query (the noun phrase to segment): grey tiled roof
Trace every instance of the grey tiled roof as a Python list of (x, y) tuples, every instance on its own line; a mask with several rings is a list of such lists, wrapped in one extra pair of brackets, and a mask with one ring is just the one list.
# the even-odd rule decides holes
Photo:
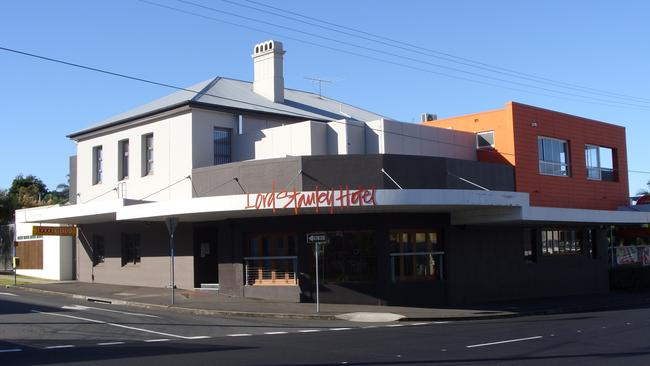
[(222, 107), (285, 115), (293, 117), (301, 117), (305, 119), (325, 120), (329, 121), (346, 118), (361, 121), (369, 121), (387, 117), (325, 97), (321, 97), (313, 93), (291, 89), (285, 89), (284, 103), (275, 103), (253, 92), (253, 83), (244, 81), (220, 77), (216, 77), (191, 86), (146, 104), (110, 118), (69, 135), (72, 137), (130, 120), (152, 113), (190, 102), (194, 102), (218, 107)]

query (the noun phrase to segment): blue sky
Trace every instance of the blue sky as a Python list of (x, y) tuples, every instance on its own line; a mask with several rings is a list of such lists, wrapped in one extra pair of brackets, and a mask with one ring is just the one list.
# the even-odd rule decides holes
[[(324, 86), (325, 95), (404, 121), (416, 121), (421, 112), (431, 112), (446, 117), (499, 108), (511, 100), (626, 126), (629, 170), (650, 173), (648, 140), (650, 133), (650, 75), (647, 62), (650, 57), (650, 1), (372, 1), (368, 0), (344, 1), (186, 0), (253, 19), (249, 21), (176, 0), (146, 0), (202, 15), (191, 15), (134, 0), (92, 1), (4, 1), (0, 6), (0, 47), (10, 48), (184, 87), (217, 75), (252, 80), (252, 45), (271, 38), (283, 41), (285, 48), (285, 81), (286, 87), (316, 91), (315, 86), (304, 77), (321, 77), (335, 82)], [(0, 188), (7, 188), (17, 173), (37, 175), (51, 188), (66, 180), (69, 156), (75, 154), (75, 145), (65, 135), (172, 92), (164, 88), (64, 66), (0, 51), (0, 142)], [(381, 44), (274, 16), (263, 3), (366, 32), (363, 37), (383, 36), (421, 47), (419, 54)], [(433, 57), (431, 50), (463, 58), (462, 63), (478, 62), (578, 86), (568, 89), (475, 68)], [(650, 178), (650, 174), (630, 172), (630, 193), (636, 193)], [(237, 27), (205, 17), (220, 19), (258, 30)], [(598, 94), (586, 94), (582, 86), (599, 90)], [(232, 4), (235, 3), (267, 10), (262, 12)], [(293, 28), (301, 31), (277, 28), (270, 24)], [(354, 47), (351, 43), (383, 52)], [(507, 79), (515, 83), (507, 83), (493, 78)]]

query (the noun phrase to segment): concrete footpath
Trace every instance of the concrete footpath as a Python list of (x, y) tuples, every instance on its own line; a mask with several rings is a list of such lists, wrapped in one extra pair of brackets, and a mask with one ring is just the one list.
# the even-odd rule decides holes
[(426, 308), (387, 306), (332, 304), (321, 304), (319, 314), (314, 303), (294, 303), (224, 296), (213, 291), (176, 289), (173, 306), (171, 306), (171, 289), (88, 283), (73, 281), (52, 281), (34, 280), (24, 277), (18, 278), (25, 283), (15, 286), (8, 283), (12, 276), (0, 275), (0, 279), (5, 286), (28, 291), (54, 294), (91, 301), (158, 309), (167, 309), (181, 312), (205, 315), (263, 317), (306, 319), (356, 319), (362, 321), (388, 321), (398, 319), (404, 321), (447, 321), (491, 319), (531, 315), (554, 314), (628, 308), (650, 307), (650, 291), (631, 293), (615, 293), (566, 297), (536, 300), (525, 300), (467, 306)]

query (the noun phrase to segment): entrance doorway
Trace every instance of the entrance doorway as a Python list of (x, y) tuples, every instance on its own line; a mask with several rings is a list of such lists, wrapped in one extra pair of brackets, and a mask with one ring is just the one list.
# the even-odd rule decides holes
[[(375, 238), (375, 233), (371, 231), (345, 231), (343, 232), (328, 232), (329, 243), (321, 246), (319, 257), (320, 298), (322, 302), (333, 303), (378, 304), (378, 248)], [(310, 247), (311, 278), (315, 279), (314, 256), (314, 249)], [(315, 280), (312, 281), (315, 286)]]
[(194, 286), (197, 288), (209, 288), (218, 285), (218, 264), (217, 241), (217, 229), (212, 227), (194, 227)]

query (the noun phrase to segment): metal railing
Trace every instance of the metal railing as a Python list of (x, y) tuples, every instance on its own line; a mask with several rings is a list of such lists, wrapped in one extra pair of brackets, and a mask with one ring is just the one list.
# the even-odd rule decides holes
[(245, 271), (245, 285), (297, 285), (297, 256), (261, 256), (257, 257), (244, 257)]
[[(393, 283), (406, 280), (444, 280), (443, 264), (444, 260), (444, 252), (396, 252), (390, 254), (391, 260), (391, 274)], [(410, 260), (412, 273), (398, 276), (395, 272), (398, 266), (406, 266), (405, 261)]]

